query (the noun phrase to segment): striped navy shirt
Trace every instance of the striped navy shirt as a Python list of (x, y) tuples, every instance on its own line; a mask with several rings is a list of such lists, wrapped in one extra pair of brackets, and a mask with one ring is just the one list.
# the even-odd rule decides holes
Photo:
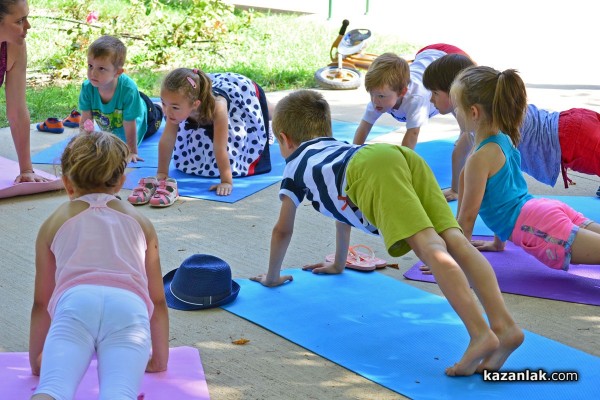
[(321, 137), (303, 143), (287, 158), (279, 195), (281, 200), (284, 196), (289, 197), (294, 203), (298, 207), (305, 197), (317, 211), (336, 220), (355, 227), (367, 233), (378, 235), (377, 228), (366, 219), (358, 208), (349, 206), (345, 200), (346, 168), (351, 158), (361, 146), (348, 144), (329, 137)]

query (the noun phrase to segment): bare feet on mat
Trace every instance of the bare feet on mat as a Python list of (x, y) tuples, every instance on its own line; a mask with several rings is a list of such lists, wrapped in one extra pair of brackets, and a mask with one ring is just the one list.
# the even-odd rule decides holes
[(497, 336), (500, 341), (500, 346), (491, 354), (481, 362), (477, 369), (477, 373), (482, 373), (484, 370), (493, 371), (499, 370), (513, 351), (517, 349), (524, 341), (524, 335), (521, 329), (518, 326), (514, 325), (513, 326), (501, 333), (497, 333)]
[(492, 355), (499, 347), (500, 342), (494, 333), (490, 330), (487, 332), (480, 335), (476, 338), (472, 338), (467, 349), (459, 362), (446, 369), (446, 375), (451, 376), (468, 376), (474, 374), (482, 361)]

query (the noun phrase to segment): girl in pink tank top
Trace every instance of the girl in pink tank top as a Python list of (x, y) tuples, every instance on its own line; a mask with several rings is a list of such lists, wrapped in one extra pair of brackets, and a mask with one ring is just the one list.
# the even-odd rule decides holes
[(144, 372), (166, 371), (168, 358), (168, 313), (164, 294), (156, 233), (150, 221), (136, 211), (132, 205), (115, 197), (125, 181), (124, 172), (130, 155), (127, 145), (111, 133), (93, 132), (76, 135), (64, 150), (61, 160), (64, 185), (71, 200), (61, 205), (41, 226), (36, 243), (36, 273), (29, 353), (32, 373), (41, 377), (32, 399), (48, 397), (72, 399), (94, 353), (97, 357), (101, 398), (137, 398)]

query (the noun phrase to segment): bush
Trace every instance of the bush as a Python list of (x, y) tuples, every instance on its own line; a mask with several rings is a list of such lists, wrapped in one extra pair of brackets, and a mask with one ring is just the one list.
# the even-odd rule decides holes
[(51, 20), (53, 24), (46, 27), (55, 30), (53, 39), (56, 51), (39, 66), (41, 72), (49, 73), (53, 79), (82, 79), (85, 75), (85, 67), (87, 58), (86, 49), (99, 36), (109, 34), (120, 38), (128, 48), (127, 63), (135, 70), (151, 68), (155, 69), (175, 63), (198, 62), (207, 56), (228, 50), (236, 41), (237, 34), (248, 27), (250, 17), (234, 14), (234, 7), (219, 0), (173, 0), (169, 1), (147, 0), (113, 1), (114, 7), (98, 11), (99, 4), (83, 0), (65, 0), (57, 2), (55, 15), (34, 16), (34, 18)]

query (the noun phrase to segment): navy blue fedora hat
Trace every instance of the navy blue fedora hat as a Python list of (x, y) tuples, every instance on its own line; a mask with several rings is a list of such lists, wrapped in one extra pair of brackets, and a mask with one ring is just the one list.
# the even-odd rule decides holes
[(170, 308), (187, 311), (203, 309), (221, 306), (235, 300), (240, 290), (240, 285), (231, 279), (231, 267), (223, 260), (215, 256), (203, 254), (194, 254), (183, 261), (180, 267), (169, 272), (163, 278), (166, 300), (167, 304)]

